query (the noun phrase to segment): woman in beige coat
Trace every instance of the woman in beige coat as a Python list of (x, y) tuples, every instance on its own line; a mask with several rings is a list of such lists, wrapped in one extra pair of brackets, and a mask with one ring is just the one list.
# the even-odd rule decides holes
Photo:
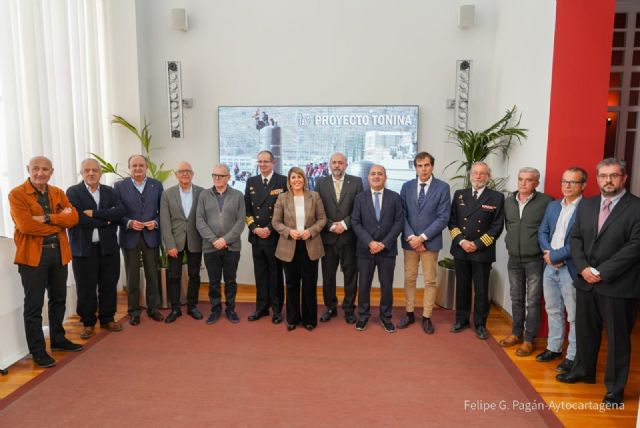
[[(295, 166), (289, 170), (287, 183), (289, 191), (279, 195), (275, 205), (272, 221), (273, 228), (280, 234), (275, 256), (283, 262), (286, 279), (286, 304), (287, 330), (292, 331), (300, 322), (309, 332), (317, 326), (317, 305), (316, 292), (318, 276), (318, 261), (325, 254), (320, 234), (326, 222), (326, 217), (323, 205), (318, 193), (307, 190), (307, 181), (303, 170)], [(300, 292), (302, 288), (302, 297)]]

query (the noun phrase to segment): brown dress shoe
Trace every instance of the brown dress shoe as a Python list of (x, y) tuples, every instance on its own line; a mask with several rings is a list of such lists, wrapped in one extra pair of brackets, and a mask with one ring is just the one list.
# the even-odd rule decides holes
[(531, 342), (524, 341), (518, 348), (517, 348), (515, 353), (517, 356), (524, 357), (528, 356), (532, 354), (535, 348), (535, 345)]
[(95, 334), (94, 327), (92, 326), (84, 326), (81, 331), (80, 336), (80, 338), (85, 340), (90, 338), (91, 337)]
[(509, 347), (522, 343), (522, 337), (520, 337), (513, 335), (509, 335), (508, 337), (504, 338), (499, 341), (499, 345), (503, 347)]
[(104, 325), (101, 325), (102, 328), (108, 331), (113, 332), (118, 332), (122, 330), (122, 326), (119, 324), (113, 321), (111, 321)]

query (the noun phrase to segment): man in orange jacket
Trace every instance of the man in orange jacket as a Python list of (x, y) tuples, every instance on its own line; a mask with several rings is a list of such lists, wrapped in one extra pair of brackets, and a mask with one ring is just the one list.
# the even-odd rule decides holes
[(24, 304), (24, 320), (27, 343), (34, 362), (41, 367), (52, 367), (56, 362), (46, 351), (46, 346), (42, 328), (42, 311), (45, 290), (47, 291), (49, 302), (48, 308), (50, 328), (51, 351), (75, 352), (82, 350), (82, 346), (71, 342), (66, 338), (63, 326), (66, 298), (67, 264), (72, 260), (66, 229), (78, 224), (78, 214), (67, 198), (63, 190), (48, 184), (54, 170), (51, 161), (43, 156), (37, 156), (31, 159), (27, 168), (30, 177), (22, 184), (14, 188), (9, 194), (10, 212), (15, 225), (14, 238), (16, 246), (15, 262), (18, 266), (25, 295)]

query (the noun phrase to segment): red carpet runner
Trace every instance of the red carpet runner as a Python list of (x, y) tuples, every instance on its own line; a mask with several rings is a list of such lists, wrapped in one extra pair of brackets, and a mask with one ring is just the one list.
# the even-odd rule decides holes
[[(352, 427), (499, 426), (507, 421), (510, 426), (562, 426), (558, 420), (494, 342), (477, 340), (470, 329), (457, 335), (448, 332), (453, 317), (450, 311), (438, 310), (434, 312), (435, 336), (426, 336), (418, 323), (394, 334), (385, 333), (374, 315), (363, 333), (344, 323), (342, 315), (310, 332), (300, 328), (288, 333), (284, 324), (273, 326), (268, 317), (250, 324), (246, 319), (254, 304), (240, 304), (238, 309), (242, 322), (234, 326), (224, 318), (210, 326), (184, 315), (172, 324), (157, 323), (144, 316), (139, 327), (126, 326), (124, 331), (95, 338), (85, 350), (30, 382), (0, 403), (0, 425), (8, 427), (108, 427), (119, 426), (162, 427), (167, 426)], [(401, 314), (399, 310), (393, 315), (396, 322)], [(206, 318), (208, 306), (201, 305)]]

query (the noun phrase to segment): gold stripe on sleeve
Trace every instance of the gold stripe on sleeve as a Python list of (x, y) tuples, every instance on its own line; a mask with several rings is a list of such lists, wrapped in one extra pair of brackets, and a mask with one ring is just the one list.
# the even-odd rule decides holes
[(454, 239), (459, 235), (462, 233), (458, 227), (454, 227), (456, 228), (451, 229), (450, 234), (452, 239)]

